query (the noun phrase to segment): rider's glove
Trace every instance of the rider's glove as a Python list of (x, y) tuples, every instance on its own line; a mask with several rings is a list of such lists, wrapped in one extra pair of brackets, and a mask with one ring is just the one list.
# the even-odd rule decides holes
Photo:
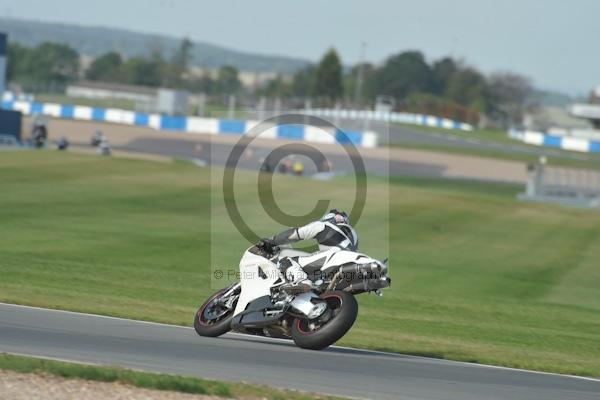
[(257, 243), (257, 247), (263, 250), (268, 253), (272, 254), (273, 253), (276, 246), (272, 239), (268, 238), (263, 238)]

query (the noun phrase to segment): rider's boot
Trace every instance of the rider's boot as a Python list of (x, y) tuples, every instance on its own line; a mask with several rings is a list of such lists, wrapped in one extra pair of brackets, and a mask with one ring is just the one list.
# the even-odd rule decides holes
[(310, 291), (312, 289), (313, 283), (308, 277), (306, 273), (298, 263), (290, 259), (283, 259), (280, 263), (280, 267), (283, 270), (287, 283), (283, 285), (283, 289), (290, 292), (299, 293)]

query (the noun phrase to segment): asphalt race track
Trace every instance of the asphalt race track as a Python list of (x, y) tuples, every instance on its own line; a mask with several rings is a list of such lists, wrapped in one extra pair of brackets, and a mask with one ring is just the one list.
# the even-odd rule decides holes
[[(589, 154), (572, 152), (546, 147), (538, 147), (525, 145), (518, 142), (512, 143), (493, 142), (488, 140), (478, 139), (475, 133), (471, 138), (455, 136), (441, 132), (426, 132), (409, 126), (383, 123), (384, 122), (372, 122), (370, 128), (383, 134), (380, 142), (399, 145), (416, 145), (439, 146), (447, 148), (462, 148), (476, 150), (486, 150), (500, 153), (515, 154), (526, 154), (538, 156), (554, 156), (572, 159), (585, 160), (592, 160), (595, 158)], [(359, 130), (361, 130), (363, 124), (347, 120), (343, 120), (343, 126)]]
[[(121, 151), (178, 158), (199, 159), (206, 165), (224, 166), (235, 145), (239, 140), (239, 136), (229, 135), (217, 135), (187, 134), (168, 132), (160, 132), (150, 128), (127, 126), (89, 121), (75, 121), (52, 119), (49, 124), (50, 142), (55, 141), (62, 136), (67, 137), (71, 143), (81, 150), (93, 150), (89, 143), (94, 132), (101, 130), (108, 138), (112, 148)], [(383, 176), (413, 176), (499, 182), (523, 184), (527, 181), (526, 165), (522, 162), (466, 156), (458, 154), (448, 154), (410, 149), (388, 148), (359, 149), (359, 156), (368, 174)], [(335, 145), (309, 145), (280, 140), (258, 139), (248, 147), (249, 153), (245, 153), (237, 167), (256, 171), (262, 160), (282, 145), (306, 146), (314, 153), (324, 155), (331, 164), (331, 170), (336, 174), (354, 174), (354, 168), (345, 148)], [(305, 157), (305, 174), (310, 175), (317, 171), (314, 162)]]
[[(377, 175), (384, 176), (393, 175), (435, 177), (443, 177), (444, 168), (436, 164), (424, 162), (414, 163), (403, 161), (393, 161), (366, 157), (362, 157), (367, 172)], [(198, 156), (194, 146), (190, 146), (189, 140), (160, 138), (138, 138), (119, 148), (125, 150), (129, 150), (144, 153), (164, 155), (174, 157), (183, 157), (192, 158)], [(233, 145), (216, 143), (209, 138), (197, 137), (194, 142), (205, 147), (204, 155), (210, 165), (225, 166), (229, 155), (232, 151)], [(330, 153), (326, 155), (337, 171), (353, 172), (353, 166), (347, 155)], [(256, 170), (259, 165), (257, 158), (266, 157), (271, 151), (267, 149), (257, 149), (258, 154), (251, 160), (240, 160), (238, 166), (245, 169)], [(307, 159), (304, 161), (306, 173), (310, 175), (317, 172), (315, 165)]]
[(235, 381), (241, 381), (353, 397), (379, 399), (562, 399), (600, 399), (600, 381), (591, 379), (540, 373), (418, 357), (335, 347), (319, 352), (299, 349), (289, 341), (228, 334), (220, 338), (201, 338), (190, 328), (114, 318), (4, 304), (0, 304), (0, 352), (37, 356), (95, 364), (115, 365), (135, 369)]

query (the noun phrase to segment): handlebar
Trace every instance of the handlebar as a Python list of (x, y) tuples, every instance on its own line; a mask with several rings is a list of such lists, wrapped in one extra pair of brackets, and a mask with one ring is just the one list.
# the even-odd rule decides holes
[(268, 259), (274, 258), (273, 257), (280, 252), (279, 246), (271, 246), (262, 241), (260, 241), (248, 250), (252, 253)]

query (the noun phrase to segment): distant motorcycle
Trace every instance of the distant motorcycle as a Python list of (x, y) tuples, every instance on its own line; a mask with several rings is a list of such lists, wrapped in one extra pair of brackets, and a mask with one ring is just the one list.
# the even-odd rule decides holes
[(314, 283), (308, 290), (292, 286), (286, 281), (276, 264), (279, 257), (309, 254), (286, 247), (265, 248), (259, 244), (246, 250), (240, 262), (240, 282), (236, 282), (212, 295), (197, 311), (194, 320), (194, 328), (199, 335), (214, 337), (219, 336), (231, 330), (257, 335), (292, 339), (299, 347), (317, 350), (324, 349), (344, 336), (352, 326), (358, 314), (358, 305), (354, 296), (361, 293), (373, 291), (380, 295), (381, 289), (389, 287), (391, 283), (388, 273), (387, 259), (381, 262), (362, 253), (346, 250), (329, 253), (323, 262), (305, 266), (304, 269)]
[(58, 150), (67, 150), (67, 149), (69, 146), (69, 142), (67, 138), (63, 136), (59, 140), (56, 144)]
[(108, 142), (109, 141), (105, 138), (103, 138), (98, 147), (98, 150), (99, 154), (106, 156), (110, 156), (112, 153), (110, 145)]
[(35, 148), (41, 148), (45, 146), (47, 141), (48, 134), (46, 126), (41, 124), (39, 125), (34, 126), (32, 134), (32, 141)]
[(90, 145), (93, 147), (98, 147), (101, 143), (104, 138), (104, 136), (102, 132), (100, 131), (96, 131), (92, 136), (90, 141)]

